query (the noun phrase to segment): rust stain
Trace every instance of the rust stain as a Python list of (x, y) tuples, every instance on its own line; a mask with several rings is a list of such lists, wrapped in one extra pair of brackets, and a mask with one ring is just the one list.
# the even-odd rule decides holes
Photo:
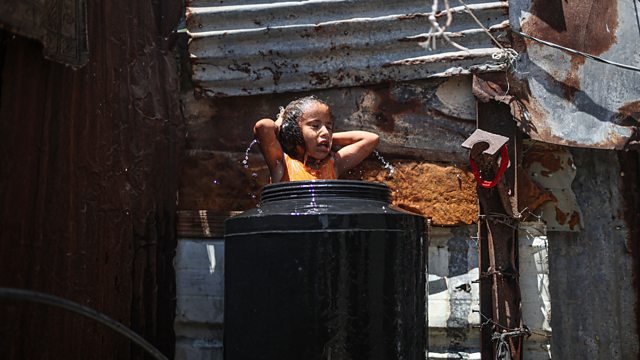
[[(411, 13), (413, 14), (408, 14), (400, 16), (397, 17), (398, 20), (408, 20), (418, 18), (428, 17), (429, 15), (430, 14), (422, 13)], [(438, 16), (437, 14), (436, 16)]]
[(315, 86), (318, 85), (324, 85), (329, 83), (331, 79), (329, 75), (325, 73), (311, 72), (309, 72), (309, 76), (313, 79), (310, 82), (310, 84)]
[(518, 203), (521, 211), (526, 208), (531, 211), (537, 210), (542, 204), (548, 201), (552, 201), (557, 202), (556, 197), (549, 191), (542, 188), (529, 177), (524, 170), (517, 171), (518, 181), (517, 183), (518, 187)]
[(636, 101), (629, 102), (624, 105), (618, 109), (618, 111), (622, 116), (633, 118), (636, 122), (640, 122), (640, 100), (636, 100)]
[(503, 86), (504, 80), (504, 75), (497, 76), (494, 74), (480, 74), (473, 76), (472, 85), (472, 93), (478, 100), (485, 103), (494, 100), (499, 101), (498, 98), (503, 97), (506, 92), (504, 89), (507, 87)]
[(567, 214), (566, 214), (561, 210), (557, 207), (555, 208), (556, 216), (556, 220), (559, 225), (564, 225), (567, 221)]
[[(494, 95), (493, 100), (504, 102), (510, 106), (512, 116), (518, 125), (518, 129), (536, 139), (540, 139), (539, 132), (545, 130), (538, 127), (545, 124), (549, 114), (547, 110), (532, 96), (532, 92), (527, 79), (517, 79), (514, 74), (507, 74), (509, 81), (509, 96), (503, 96), (505, 92), (500, 93), (490, 92), (488, 90), (483, 101), (490, 99)], [(479, 76), (482, 80), (493, 82), (498, 88), (507, 89), (503, 74), (477, 74), (473, 77)], [(515, 47), (519, 51), (526, 51), (523, 43), (517, 36), (514, 40)], [(476, 86), (474, 78), (474, 87), (473, 89), (475, 97), (482, 96), (481, 89)], [(492, 85), (491, 90), (496, 90)]]
[(404, 60), (386, 63), (381, 66), (384, 68), (395, 66), (405, 66), (424, 65), (434, 63), (441, 63), (453, 62), (468, 59), (474, 58), (474, 56), (465, 54), (463, 55), (457, 55), (452, 54), (444, 56), (435, 56), (431, 58), (423, 58), (411, 60)]
[[(236, 61), (232, 61), (234, 62), (226, 67), (231, 71), (235, 71), (242, 72), (248, 74), (252, 73), (251, 72), (251, 64), (246, 62), (241, 64)], [(206, 69), (202, 68), (203, 72), (204, 71)]]
[(521, 25), (524, 32), (550, 42), (594, 55), (600, 55), (609, 49), (616, 41), (615, 33), (618, 26), (617, 1), (600, 1), (596, 0), (574, 1), (569, 2), (564, 0), (533, 0), (531, 7), (531, 16)]
[(574, 228), (580, 225), (580, 218), (579, 214), (576, 211), (572, 212), (572, 213), (568, 223), (571, 230), (574, 230)]
[(534, 163), (539, 163), (547, 169), (547, 171), (542, 171), (541, 175), (549, 177), (549, 175), (562, 169), (563, 169), (561, 158), (557, 156), (553, 152), (549, 151), (541, 151), (531, 150), (524, 156), (523, 161), (523, 167), (528, 168)]
[(564, 99), (571, 101), (575, 98), (575, 94), (579, 91), (581, 86), (580, 82), (580, 78), (578, 72), (579, 68), (584, 64), (585, 58), (581, 56), (575, 55), (571, 55), (571, 68), (564, 77), (558, 76), (555, 78), (562, 79), (558, 82), (563, 91)]
[[(524, 32), (544, 40), (563, 46), (594, 55), (599, 55), (610, 49), (617, 39), (615, 34), (618, 24), (617, 2), (611, 1), (598, 1), (594, 0), (574, 2), (569, 2), (561, 0), (535, 0), (530, 7), (532, 16), (522, 23), (522, 28)], [(555, 72), (549, 75), (557, 82), (563, 93), (564, 98), (570, 101), (574, 99), (581, 86), (578, 72), (585, 61), (584, 57), (571, 54), (571, 69), (566, 73)], [(544, 46), (536, 44), (534, 46)]]
[(385, 132), (393, 132), (395, 128), (395, 117), (402, 114), (412, 112), (418, 112), (422, 111), (422, 106), (419, 99), (413, 98), (408, 101), (399, 101), (394, 99), (390, 88), (387, 87), (383, 89), (376, 91), (377, 96), (377, 100), (374, 106), (373, 111), (376, 120), (375, 123), (376, 127)]

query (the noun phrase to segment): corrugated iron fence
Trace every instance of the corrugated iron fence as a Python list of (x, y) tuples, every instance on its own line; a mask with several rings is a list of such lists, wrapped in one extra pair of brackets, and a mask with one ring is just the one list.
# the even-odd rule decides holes
[[(87, 6), (88, 64), (77, 70), (44, 59), (42, 49), (37, 42), (6, 32), (2, 32), (2, 57), (0, 119), (0, 286), (30, 289), (56, 295), (95, 309), (131, 327), (168, 355), (173, 352), (174, 283), (171, 263), (175, 246), (175, 213), (178, 159), (181, 146), (181, 118), (178, 101), (178, 73), (172, 53), (173, 32), (181, 13), (181, 2), (129, 1), (93, 2)], [(0, 357), (10, 359), (88, 359), (103, 358), (124, 359), (141, 356), (141, 352), (125, 338), (89, 320), (59, 309), (0, 300)], [(65, 1), (4, 2), (2, 8), (33, 15), (53, 16), (65, 10)], [(73, 26), (74, 16), (60, 16), (60, 26)], [(25, 26), (39, 26), (37, 21)]]

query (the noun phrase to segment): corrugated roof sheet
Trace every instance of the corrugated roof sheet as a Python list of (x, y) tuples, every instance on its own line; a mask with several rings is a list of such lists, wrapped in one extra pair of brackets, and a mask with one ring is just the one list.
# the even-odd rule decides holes
[[(307, 90), (446, 76), (477, 71), (495, 71), (504, 68), (491, 57), (498, 49), (460, 3), (451, 1), (453, 20), (446, 32), (452, 39), (470, 51), (462, 51), (439, 39), (436, 50), (430, 50), (420, 45), (431, 28), (428, 17), (431, 13), (431, 2), (410, 0), (398, 1), (336, 0), (282, 1), (270, 2), (256, 0), (252, 1), (192, 1), (187, 6), (187, 27), (191, 39), (189, 43), (195, 86), (208, 96), (231, 96)], [(499, 38), (509, 28), (507, 1), (492, 2), (469, 0), (467, 4), (490, 31)], [(441, 11), (436, 14), (439, 23), (444, 26), (446, 14)]]

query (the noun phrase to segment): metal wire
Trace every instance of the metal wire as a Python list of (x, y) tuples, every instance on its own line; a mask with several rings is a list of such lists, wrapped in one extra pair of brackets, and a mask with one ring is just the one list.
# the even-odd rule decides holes
[(93, 309), (65, 299), (51, 295), (34, 291), (21, 289), (0, 287), (0, 298), (33, 302), (55, 306), (71, 311), (89, 318), (98, 322), (110, 328), (120, 334), (126, 337), (142, 348), (157, 360), (169, 360), (160, 351), (135, 332), (113, 319)]
[(512, 32), (528, 39), (535, 41), (544, 45), (572, 53), (573, 54), (580, 55), (600, 62), (618, 67), (629, 70), (636, 71), (640, 72), (640, 68), (634, 66), (623, 64), (608, 60), (604, 59), (600, 57), (583, 52), (573, 49), (567, 48), (563, 46), (543, 40), (537, 38), (527, 34), (521, 32), (514, 29), (511, 29)]

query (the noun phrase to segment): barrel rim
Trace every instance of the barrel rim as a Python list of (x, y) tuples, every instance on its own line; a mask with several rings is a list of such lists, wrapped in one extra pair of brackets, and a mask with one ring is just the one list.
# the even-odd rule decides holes
[(372, 200), (390, 203), (390, 199), (391, 191), (386, 184), (374, 182), (353, 180), (311, 180), (307, 181), (284, 182), (266, 185), (263, 189), (261, 195), (261, 204), (279, 201), (298, 199), (312, 199), (316, 201), (321, 201), (325, 199), (347, 199)]

